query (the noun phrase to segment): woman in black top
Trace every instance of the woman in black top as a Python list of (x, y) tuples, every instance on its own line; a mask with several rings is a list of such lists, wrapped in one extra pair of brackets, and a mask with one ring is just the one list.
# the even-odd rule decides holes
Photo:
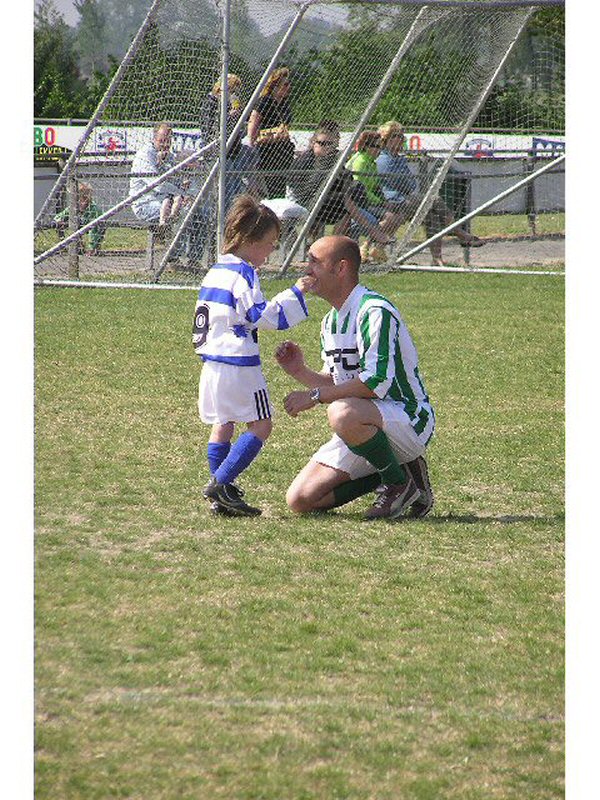
[(277, 69), (270, 75), (257, 103), (250, 115), (248, 123), (248, 137), (251, 146), (256, 147), (259, 155), (259, 170), (263, 173), (265, 195), (270, 198), (285, 196), (287, 171), (293, 160), (295, 149), (289, 135), (289, 127), (292, 121), (292, 114), (289, 99), (290, 85), (288, 68), (282, 67)]

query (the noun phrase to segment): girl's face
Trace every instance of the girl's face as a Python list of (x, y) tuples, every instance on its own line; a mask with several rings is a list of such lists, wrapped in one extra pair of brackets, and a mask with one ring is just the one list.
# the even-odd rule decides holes
[(271, 227), (262, 238), (253, 242), (246, 242), (241, 249), (240, 255), (244, 260), (249, 261), (257, 270), (266, 261), (269, 256), (278, 245), (278, 233), (276, 227)]

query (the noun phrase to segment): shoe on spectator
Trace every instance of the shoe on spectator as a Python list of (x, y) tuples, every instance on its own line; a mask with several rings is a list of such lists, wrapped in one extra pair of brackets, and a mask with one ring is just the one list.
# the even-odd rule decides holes
[(464, 248), (469, 247), (478, 248), (483, 246), (487, 243), (485, 240), (473, 235), (471, 235), (468, 239), (464, 240), (460, 240), (460, 245)]
[(366, 513), (364, 518), (367, 520), (384, 519), (395, 519), (401, 516), (405, 510), (419, 498), (420, 492), (409, 474), (406, 481), (401, 484), (397, 484), (383, 485), (377, 492), (378, 496), (371, 507)]
[(385, 263), (388, 259), (387, 253), (383, 247), (377, 246), (372, 246), (369, 251), (369, 256), (368, 260), (372, 261), (376, 263)]
[(213, 477), (205, 487), (203, 491), (204, 497), (213, 501), (220, 507), (220, 513), (228, 513), (235, 516), (256, 516), (262, 513), (260, 509), (249, 506), (243, 499), (244, 491), (233, 483), (223, 484), (219, 484)]
[(422, 456), (404, 465), (407, 471), (420, 492), (419, 498), (412, 504), (408, 512), (407, 516), (414, 518), (423, 518), (430, 512), (434, 504), (434, 494), (430, 483), (426, 461)]

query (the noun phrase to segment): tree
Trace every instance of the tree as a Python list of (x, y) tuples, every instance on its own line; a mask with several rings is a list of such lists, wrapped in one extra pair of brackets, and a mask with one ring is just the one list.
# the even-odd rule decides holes
[(78, 97), (81, 90), (76, 53), (74, 47), (73, 33), (55, 6), (53, 0), (41, 0), (35, 11), (34, 20), (34, 117), (75, 117), (78, 104)]
[(89, 78), (97, 73), (103, 73), (108, 65), (108, 36), (106, 16), (98, 0), (75, 0), (74, 5), (80, 16), (76, 29), (76, 48), (79, 55), (79, 66), (82, 78)]

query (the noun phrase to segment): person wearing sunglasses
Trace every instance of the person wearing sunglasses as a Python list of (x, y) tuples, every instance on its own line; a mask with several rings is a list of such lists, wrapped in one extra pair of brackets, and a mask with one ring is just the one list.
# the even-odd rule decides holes
[[(333, 169), (339, 157), (340, 127), (335, 120), (322, 120), (312, 135), (307, 150), (297, 156), (288, 175), (288, 197), (306, 208), (310, 209), (318, 198), (322, 187)], [(314, 239), (321, 235), (323, 226), (332, 225), (334, 234), (345, 234), (349, 232), (352, 219), (358, 219), (363, 229), (376, 241), (383, 243), (390, 237), (380, 230), (376, 219), (366, 216), (361, 210), (355, 198), (360, 187), (353, 181), (350, 173), (346, 170), (342, 170), (335, 179), (322, 204), (309, 234), (309, 239)]]

